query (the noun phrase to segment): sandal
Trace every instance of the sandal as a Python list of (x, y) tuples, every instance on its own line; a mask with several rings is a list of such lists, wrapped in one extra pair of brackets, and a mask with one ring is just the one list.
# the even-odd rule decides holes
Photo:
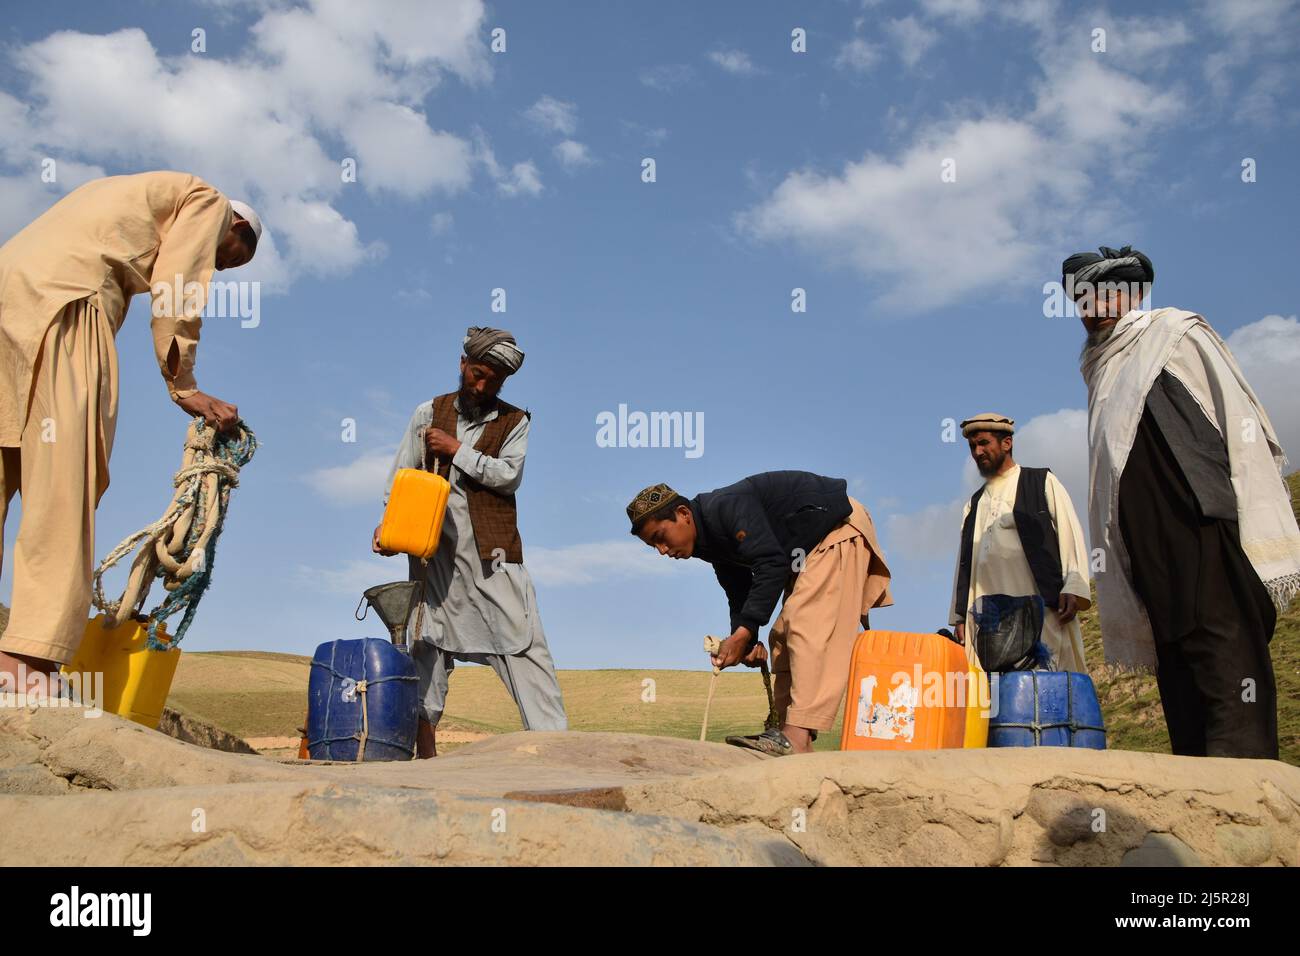
[(769, 756), (778, 757), (790, 755), (794, 753), (793, 747), (789, 740), (779, 729), (771, 728), (755, 735), (732, 735), (725, 738), (727, 744), (757, 751)]

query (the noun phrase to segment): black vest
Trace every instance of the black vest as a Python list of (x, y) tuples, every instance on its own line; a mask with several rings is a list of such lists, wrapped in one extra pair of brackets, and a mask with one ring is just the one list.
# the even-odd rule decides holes
[[(1050, 469), (1021, 467), (1013, 513), (1019, 538), (1039, 593), (1049, 611), (1057, 608), (1064, 581), (1059, 553), (1059, 538), (1046, 500), (1046, 477)], [(985, 490), (982, 486), (971, 498), (969, 512), (962, 529), (960, 558), (954, 614), (964, 619), (967, 613), (966, 603), (969, 595), (974, 525), (978, 503)]]

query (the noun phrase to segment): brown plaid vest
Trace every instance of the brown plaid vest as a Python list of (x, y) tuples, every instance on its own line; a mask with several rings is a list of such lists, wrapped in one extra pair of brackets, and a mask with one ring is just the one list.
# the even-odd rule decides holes
[[(461, 475), (480, 558), (493, 561), (497, 548), (504, 552), (504, 562), (522, 563), (522, 541), (518, 530), (516, 498), (514, 494), (504, 494), (488, 488), (467, 475)], [(497, 399), (497, 417), (486, 424), (474, 449), (483, 454), (497, 458), (506, 438), (523, 417), (531, 413)], [(456, 393), (448, 393), (433, 399), (432, 425), (454, 437), (457, 433), (457, 411), (454, 404)], [(438, 473), (450, 481), (450, 458), (439, 462)]]

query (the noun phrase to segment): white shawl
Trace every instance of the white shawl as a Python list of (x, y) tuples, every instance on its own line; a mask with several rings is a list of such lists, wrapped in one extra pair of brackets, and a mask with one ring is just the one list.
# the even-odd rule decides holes
[(1155, 670), (1155, 646), (1147, 613), (1133, 589), (1130, 561), (1119, 526), (1118, 496), (1121, 477), (1143, 413), (1148, 392), (1163, 369), (1178, 378), (1225, 439), (1243, 549), (1281, 614), (1300, 589), (1300, 535), (1282, 470), (1287, 462), (1267, 415), (1222, 339), (1200, 315), (1172, 308), (1127, 312), (1106, 341), (1085, 351), (1080, 367), (1088, 387), (1090, 467), (1089, 517), (1093, 549), (1101, 548), (1105, 565), (1096, 575), (1100, 620), (1107, 662), (1126, 669)]

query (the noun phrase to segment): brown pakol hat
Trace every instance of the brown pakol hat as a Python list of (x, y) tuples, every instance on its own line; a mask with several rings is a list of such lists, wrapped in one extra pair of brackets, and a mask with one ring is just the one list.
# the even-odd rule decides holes
[(983, 413), (961, 422), (963, 437), (969, 437), (973, 434), (980, 431), (1003, 432), (1014, 435), (1014, 420), (995, 413)]

